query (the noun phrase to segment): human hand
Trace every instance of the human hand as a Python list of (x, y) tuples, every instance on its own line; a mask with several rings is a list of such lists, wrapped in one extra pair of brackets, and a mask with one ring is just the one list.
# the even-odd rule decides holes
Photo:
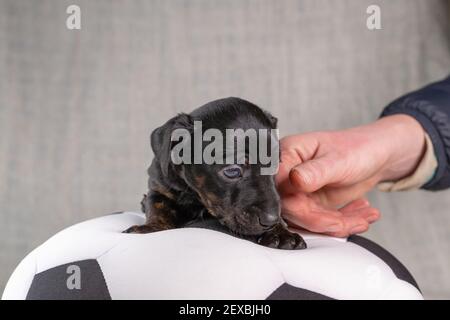
[(281, 159), (279, 171), (276, 177), (277, 187), (281, 197), (283, 217), (292, 225), (302, 227), (311, 231), (339, 237), (365, 232), (371, 223), (379, 219), (379, 212), (362, 197), (379, 182), (397, 180), (412, 173), (421, 159), (425, 146), (424, 130), (415, 119), (407, 115), (395, 115), (382, 118), (371, 124), (341, 131), (325, 132), (315, 132), (285, 137), (280, 142)]

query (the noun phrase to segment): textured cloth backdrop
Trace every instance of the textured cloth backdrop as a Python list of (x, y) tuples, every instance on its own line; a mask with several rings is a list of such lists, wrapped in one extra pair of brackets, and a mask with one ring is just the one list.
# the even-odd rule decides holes
[[(440, 0), (416, 0), (376, 1), (382, 9), (382, 30), (370, 31), (366, 28), (366, 8), (375, 1), (358, 0), (332, 1), (274, 1), (268, 0), (240, 1), (66, 1), (0, 0), (0, 290), (20, 259), (34, 247), (62, 228), (85, 219), (120, 210), (138, 210), (142, 192), (146, 191), (146, 169), (152, 157), (149, 145), (149, 132), (179, 111), (188, 111), (203, 103), (220, 97), (239, 96), (265, 107), (278, 117), (282, 135), (305, 131), (345, 128), (374, 120), (389, 101), (404, 93), (448, 74), (450, 65), (448, 15), (447, 2)], [(450, 298), (450, 193), (417, 191), (397, 194), (371, 193), (371, 200), (382, 210), (382, 220), (366, 235), (394, 253), (412, 271), (428, 298)], [(82, 30), (68, 30), (65, 25), (67, 5), (77, 3), (82, 9)]]

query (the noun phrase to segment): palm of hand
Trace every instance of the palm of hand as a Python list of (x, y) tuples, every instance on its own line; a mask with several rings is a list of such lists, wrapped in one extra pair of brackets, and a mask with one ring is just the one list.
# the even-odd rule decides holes
[[(314, 232), (324, 233), (334, 236), (345, 237), (351, 234), (367, 231), (369, 224), (379, 219), (379, 212), (369, 204), (367, 200), (361, 197), (379, 181), (375, 173), (379, 165), (378, 163), (370, 163), (373, 159), (364, 159), (359, 155), (350, 153), (351, 148), (355, 149), (355, 144), (364, 143), (356, 138), (348, 140), (348, 136), (343, 139), (336, 133), (331, 138), (326, 132), (318, 136), (316, 132), (315, 136), (303, 135), (300, 144), (292, 140), (298, 137), (287, 137), (281, 140), (281, 159), (279, 171), (276, 178), (278, 187), (282, 201), (282, 213), (285, 219), (292, 225), (302, 227)], [(305, 164), (300, 172), (292, 169), (301, 164)], [(363, 153), (363, 148), (357, 148)], [(351, 141), (351, 145), (346, 141)]]

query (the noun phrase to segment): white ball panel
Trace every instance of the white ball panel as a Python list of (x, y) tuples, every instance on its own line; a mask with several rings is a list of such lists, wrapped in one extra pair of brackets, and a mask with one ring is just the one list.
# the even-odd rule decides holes
[(33, 279), (36, 273), (36, 265), (35, 250), (25, 257), (16, 268), (7, 283), (4, 291), (2, 296), (2, 300), (24, 300), (26, 297), (29, 289), (31, 285)]
[(144, 235), (127, 235), (127, 241), (123, 241), (98, 259), (100, 265), (104, 273), (111, 296), (115, 299), (264, 299), (284, 282), (279, 270), (272, 263), (261, 246), (214, 231), (195, 228), (187, 228), (167, 231)]
[(422, 295), (416, 287), (405, 281), (398, 279), (391, 279), (391, 283), (387, 284), (383, 291), (380, 295), (380, 299), (389, 300), (422, 300), (424, 299)]
[(131, 225), (144, 223), (145, 219), (142, 214), (128, 212), (123, 214), (114, 214), (86, 221), (72, 226), (56, 234), (35, 250), (36, 252), (36, 272), (38, 273), (59, 265), (75, 261), (89, 259), (94, 259), (110, 249), (123, 240), (124, 236), (121, 232)]
[[(287, 283), (338, 299), (388, 299), (387, 290), (389, 293), (394, 285), (401, 293), (412, 291), (407, 297), (421, 298), (420, 292), (408, 283), (397, 278), (389, 266), (382, 260), (362, 247), (349, 242), (337, 242), (332, 239), (326, 240), (320, 239), (320, 244), (314, 244), (315, 240), (309, 240), (309, 249), (291, 254), (286, 254), (277, 250), (273, 250), (272, 257), (283, 274)], [(392, 298), (398, 298), (393, 292), (388, 295)]]

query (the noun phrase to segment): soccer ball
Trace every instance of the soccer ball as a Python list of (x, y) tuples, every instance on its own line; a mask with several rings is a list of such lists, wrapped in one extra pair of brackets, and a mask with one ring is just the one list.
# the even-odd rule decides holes
[(250, 299), (423, 299), (418, 286), (406, 268), (394, 257), (381, 247), (367, 239), (357, 236), (341, 239), (301, 232), (308, 246), (306, 250), (281, 250), (264, 247), (217, 230), (217, 226), (208, 224), (147, 234), (125, 234), (120, 232), (133, 225), (143, 223), (145, 219), (142, 213), (124, 212), (109, 215), (80, 223), (61, 231), (29, 254), (19, 265), (10, 278), (3, 295), (2, 299)]

